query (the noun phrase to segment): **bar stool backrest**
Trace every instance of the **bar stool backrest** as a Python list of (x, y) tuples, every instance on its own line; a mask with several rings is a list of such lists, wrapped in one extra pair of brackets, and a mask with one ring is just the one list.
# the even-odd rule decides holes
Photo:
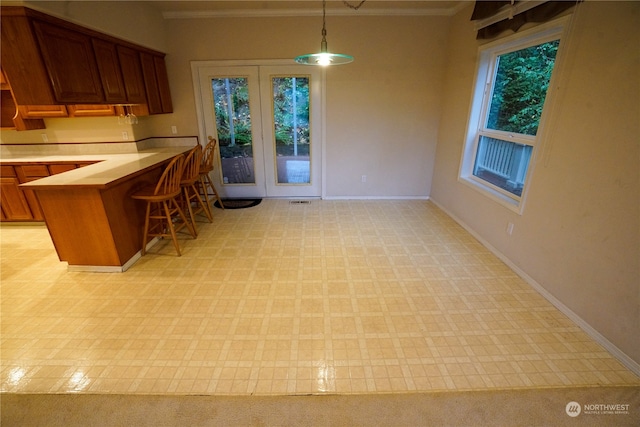
[(184, 170), (182, 178), (182, 182), (185, 183), (194, 182), (198, 179), (200, 171), (200, 166), (202, 159), (202, 155), (203, 153), (201, 145), (198, 144), (189, 152), (185, 160), (184, 166)]
[(213, 170), (213, 164), (215, 148), (217, 143), (217, 140), (209, 136), (209, 141), (205, 147), (202, 159), (201, 173), (204, 172), (209, 172)]
[(165, 169), (158, 182), (153, 195), (162, 195), (179, 194), (181, 190), (180, 184), (183, 172), (185, 156), (183, 154), (179, 154), (172, 159)]

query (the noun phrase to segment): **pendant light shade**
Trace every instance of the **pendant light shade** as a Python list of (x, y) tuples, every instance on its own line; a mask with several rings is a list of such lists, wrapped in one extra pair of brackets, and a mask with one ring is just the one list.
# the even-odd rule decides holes
[(326, 27), (326, 0), (323, 0), (323, 20), (321, 48), (319, 53), (301, 55), (295, 58), (295, 62), (306, 65), (317, 65), (321, 66), (338, 65), (349, 63), (354, 61), (353, 56), (342, 54), (328, 53), (326, 35), (327, 34)]

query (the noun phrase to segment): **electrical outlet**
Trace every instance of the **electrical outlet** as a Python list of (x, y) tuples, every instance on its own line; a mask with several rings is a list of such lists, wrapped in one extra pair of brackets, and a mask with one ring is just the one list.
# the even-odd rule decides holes
[(122, 139), (124, 140), (128, 140), (128, 132), (124, 131), (122, 133)]
[(171, 130), (172, 134), (176, 135), (178, 133), (177, 130), (177, 126), (173, 125), (172, 127), (171, 125)]
[(510, 222), (509, 222), (507, 226), (506, 231), (508, 235), (512, 235), (514, 227), (514, 224)]
[(45, 142), (45, 143), (49, 141), (48, 138), (47, 134), (43, 133), (44, 134), (41, 134), (42, 141)]
[(361, 177), (361, 181), (362, 183), (366, 183), (367, 181), (367, 175), (362, 175)]

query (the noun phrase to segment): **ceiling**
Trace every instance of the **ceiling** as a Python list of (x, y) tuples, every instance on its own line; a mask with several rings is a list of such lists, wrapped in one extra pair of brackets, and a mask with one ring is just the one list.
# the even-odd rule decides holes
[[(220, 17), (243, 16), (249, 17), (272, 16), (314, 16), (322, 14), (322, 0), (295, 0), (261, 1), (246, 0), (232, 1), (210, 0), (186, 0), (174, 1), (152, 0), (152, 4), (161, 11), (165, 19), (174, 19), (204, 17)], [(327, 2), (326, 11), (327, 15), (439, 15), (450, 16), (456, 13), (467, 4), (469, 0), (457, 1), (453, 0), (443, 1), (426, 0), (400, 1), (367, 0), (357, 10), (353, 9), (361, 4), (361, 0), (348, 0), (350, 7), (342, 1), (331, 0)]]

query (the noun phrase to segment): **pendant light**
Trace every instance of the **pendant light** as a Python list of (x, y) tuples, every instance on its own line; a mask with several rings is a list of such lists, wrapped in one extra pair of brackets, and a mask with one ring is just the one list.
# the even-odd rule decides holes
[(318, 65), (323, 66), (347, 64), (354, 61), (353, 56), (342, 54), (328, 53), (326, 35), (327, 34), (326, 27), (326, 0), (323, 0), (323, 20), (321, 48), (319, 53), (301, 55), (295, 58), (295, 62), (306, 65)]

